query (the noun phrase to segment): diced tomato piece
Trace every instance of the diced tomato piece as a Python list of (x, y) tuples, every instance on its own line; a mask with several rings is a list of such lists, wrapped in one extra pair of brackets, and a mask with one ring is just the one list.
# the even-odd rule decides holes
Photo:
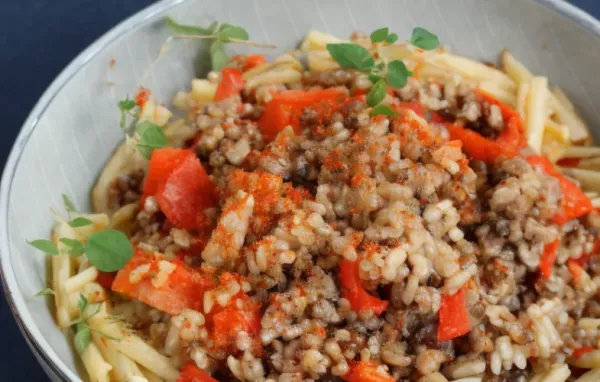
[(347, 382), (394, 382), (397, 380), (391, 376), (376, 363), (372, 361), (361, 361), (359, 362), (351, 362), (349, 366), (350, 370), (346, 374), (342, 376), (342, 379)]
[(573, 158), (562, 158), (560, 159), (556, 162), (558, 166), (565, 167), (577, 167), (581, 161), (581, 158), (571, 157)]
[[(169, 262), (176, 267), (168, 276), (165, 282), (157, 286), (152, 283), (152, 278), (160, 275), (159, 261), (165, 261), (136, 247), (135, 255), (124, 268), (119, 271), (112, 285), (112, 290), (143, 302), (159, 310), (174, 315), (178, 314), (185, 309), (190, 309), (202, 312), (204, 292), (213, 286), (212, 280), (208, 277), (189, 268), (180, 261)], [(134, 271), (143, 274), (131, 276)], [(145, 267), (149, 268), (147, 272), (141, 272)]]
[(363, 287), (359, 274), (358, 262), (343, 260), (340, 263), (340, 275), (339, 275), (342, 288), (342, 293), (343, 297), (349, 300), (352, 310), (356, 312), (363, 310), (372, 310), (375, 314), (380, 315), (387, 309), (388, 301), (381, 300), (369, 294)]
[(573, 259), (569, 259), (567, 262), (567, 266), (571, 275), (573, 279), (573, 284), (579, 284), (582, 274), (584, 271), (583, 267), (579, 264), (577, 260)]
[(144, 105), (148, 100), (150, 96), (151, 92), (150, 90), (142, 87), (138, 92), (135, 97), (135, 102), (139, 107), (143, 107)]
[(217, 199), (216, 190), (210, 179), (199, 160), (194, 155), (186, 158), (172, 171), (164, 185), (160, 188), (156, 194), (156, 199), (161, 210), (172, 224), (183, 229), (192, 229), (200, 227), (206, 224), (206, 218), (203, 211), (208, 208), (216, 205)]
[(192, 142), (190, 147), (193, 148), (195, 148), (200, 140), (202, 136), (203, 135), (199, 132), (193, 137)]
[(319, 116), (321, 120), (331, 117), (337, 108), (347, 97), (345, 93), (338, 88), (330, 88), (322, 90), (305, 91), (297, 90), (290, 90), (278, 93), (274, 95), (272, 100), (266, 104), (262, 116), (258, 122), (263, 138), (267, 141), (273, 140), (277, 134), (287, 126), (291, 125), (297, 134), (301, 132), (301, 128), (299, 118), (303, 110), (307, 107), (311, 107)]
[(242, 75), (242, 72), (236, 69), (232, 68), (225, 68), (221, 70), (221, 74), (222, 78), (217, 88), (214, 100), (216, 102), (229, 98), (235, 95), (239, 95), (244, 86), (245, 82)]
[(545, 245), (544, 251), (540, 259), (539, 269), (540, 271), (540, 276), (545, 279), (549, 278), (551, 274), (554, 263), (556, 259), (558, 248), (561, 240), (557, 239), (549, 244)]
[(477, 132), (457, 124), (448, 124), (447, 128), (450, 134), (450, 139), (457, 139), (463, 142), (465, 152), (469, 154), (474, 159), (483, 161), (487, 163), (492, 163), (499, 157), (512, 158), (517, 155), (519, 150), (525, 146), (524, 125), (519, 113), (510, 106), (490, 95), (480, 90), (477, 90), (477, 95), (480, 100), (488, 102), (489, 104), (498, 106), (502, 113), (504, 121), (504, 128), (500, 134), (494, 139), (490, 139), (483, 136)]
[(98, 271), (98, 275), (97, 280), (100, 285), (104, 288), (110, 290), (114, 281), (116, 277), (117, 272), (106, 272)]
[(243, 295), (231, 299), (229, 304), (222, 310), (218, 308), (212, 317), (212, 329), (211, 333), (213, 341), (213, 345), (215, 349), (228, 352), (232, 352), (236, 351), (235, 341), (239, 332), (245, 331), (254, 342), (252, 346), (253, 353), (260, 350), (260, 341), (258, 341), (261, 326), (260, 303), (253, 300), (244, 294)]
[(167, 147), (165, 148), (157, 149), (153, 150), (150, 160), (148, 171), (143, 188), (144, 196), (153, 196), (162, 188), (173, 171), (187, 158), (195, 156), (195, 154), (190, 150), (180, 149)]
[(561, 204), (560, 208), (556, 215), (552, 218), (553, 222), (559, 225), (562, 225), (569, 221), (583, 216), (589, 213), (593, 208), (590, 200), (585, 194), (582, 189), (578, 187), (575, 183), (563, 176), (553, 165), (548, 159), (542, 156), (534, 155), (526, 157), (527, 162), (531, 165), (540, 169), (547, 174), (554, 177), (558, 180), (562, 195)]
[(208, 373), (197, 367), (195, 363), (189, 360), (185, 365), (180, 374), (176, 382), (217, 382), (219, 381), (211, 377)]
[(573, 350), (573, 354), (574, 358), (578, 359), (585, 354), (591, 352), (595, 350), (593, 347), (589, 346), (583, 346), (585, 347), (576, 348)]
[(266, 58), (264, 55), (260, 54), (251, 54), (245, 56), (245, 61), (242, 67), (242, 71), (244, 72), (249, 70), (255, 67), (262, 65), (266, 63)]
[(443, 294), (439, 314), (438, 337), (438, 341), (445, 341), (450, 340), (468, 333), (471, 329), (471, 324), (468, 317), (468, 313), (466, 297), (466, 290), (464, 286), (453, 295)]

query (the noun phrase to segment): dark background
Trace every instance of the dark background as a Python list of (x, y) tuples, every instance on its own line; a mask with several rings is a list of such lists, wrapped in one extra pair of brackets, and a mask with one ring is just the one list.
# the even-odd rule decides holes
[[(0, 142), (0, 163), (2, 168), (14, 140), (27, 115), (43, 92), (64, 67), (80, 52), (105, 32), (118, 23), (154, 1), (148, 0), (0, 0), (0, 110), (3, 116), (0, 128), (4, 135)], [(18, 329), (4, 298), (0, 296), (0, 339), (4, 345), (0, 347), (0, 381), (47, 381), (46, 377), (28, 348)], [(595, 16), (600, 18), (600, 0), (573, 0), (572, 2)]]

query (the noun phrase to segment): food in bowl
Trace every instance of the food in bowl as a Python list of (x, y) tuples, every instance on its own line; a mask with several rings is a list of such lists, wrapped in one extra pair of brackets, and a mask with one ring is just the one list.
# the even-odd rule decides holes
[(269, 62), (263, 55), (253, 54), (226, 59), (222, 49), (225, 43), (250, 43), (244, 29), (227, 24), (205, 28), (181, 25), (168, 20), (180, 37), (209, 39), (213, 69), (205, 79), (192, 79), (190, 92), (178, 92), (172, 103), (185, 117), (178, 119), (152, 97), (151, 89), (139, 89), (135, 98), (118, 104), (127, 141), (113, 154), (92, 190), (93, 213), (81, 213), (65, 195), (66, 215), (58, 213), (51, 240), (37, 239), (30, 244), (51, 255), (52, 281), (41, 294), (53, 294), (58, 326), (69, 330), (90, 379), (94, 381), (404, 381), (596, 381), (600, 379), (599, 325), (600, 239), (598, 148), (591, 146), (591, 135), (562, 90), (549, 87), (547, 78), (533, 75), (507, 51), (502, 53), (502, 69), (449, 53), (432, 33), (416, 27), (409, 42), (397, 42), (399, 36), (382, 27), (369, 36), (355, 32), (348, 41), (311, 30), (298, 49)]

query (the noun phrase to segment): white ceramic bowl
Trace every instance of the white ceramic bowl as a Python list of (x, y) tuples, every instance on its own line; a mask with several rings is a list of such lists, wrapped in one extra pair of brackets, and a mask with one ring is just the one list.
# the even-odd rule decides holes
[[(164, 0), (142, 11), (114, 28), (77, 57), (58, 77), (40, 99), (23, 126), (11, 153), (2, 177), (0, 193), (0, 229), (1, 273), (8, 299), (18, 323), (34, 352), (53, 380), (80, 381), (75, 353), (61, 331), (56, 327), (47, 303), (43, 299), (30, 297), (46, 285), (46, 260), (43, 255), (26, 244), (26, 240), (48, 237), (53, 220), (49, 206), (61, 206), (61, 192), (70, 195), (83, 210), (89, 208), (89, 191), (97, 175), (122, 137), (118, 124), (117, 102), (141, 83), (150, 88), (160, 101), (167, 102), (176, 90), (187, 87), (193, 74), (198, 49), (190, 49), (188, 42), (175, 42), (146, 79), (141, 78), (169, 34), (163, 20), (166, 13), (185, 23), (205, 25), (214, 20), (245, 26), (254, 40), (276, 44), (279, 49), (268, 53), (274, 56), (296, 45), (309, 29), (314, 27), (343, 37), (357, 29), (369, 31), (386, 25), (401, 36), (408, 37), (413, 26), (422, 26), (431, 30), (458, 53), (480, 59), (494, 61), (499, 51), (507, 47), (536, 73), (542, 73), (566, 90), (591, 126), (600, 124), (600, 115), (594, 104), (600, 101), (600, 76), (597, 68), (600, 61), (600, 22), (561, 0), (452, 0), (383, 0), (377, 1), (355, 0), (297, 1), (277, 0)], [(111, 70), (108, 63), (113, 57), (117, 63)]]

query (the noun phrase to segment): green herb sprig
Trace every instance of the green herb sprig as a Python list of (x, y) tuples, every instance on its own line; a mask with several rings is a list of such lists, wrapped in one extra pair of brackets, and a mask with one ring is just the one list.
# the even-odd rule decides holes
[(34, 293), (34, 297), (44, 296), (55, 295), (55, 292), (50, 288), (43, 288), (35, 294)]
[(112, 272), (117, 271), (124, 267), (133, 256), (134, 252), (133, 246), (125, 234), (117, 230), (111, 229), (97, 232), (90, 235), (85, 243), (77, 239), (61, 238), (58, 240), (66, 247), (61, 253), (55, 244), (49, 240), (36, 240), (28, 242), (31, 246), (49, 255), (67, 254), (76, 257), (86, 254), (89, 262), (99, 270), (105, 272)]
[[(372, 109), (369, 115), (384, 115), (391, 116), (397, 113), (389, 107), (381, 103), (385, 98), (387, 87), (402, 88), (406, 86), (408, 78), (413, 74), (400, 59), (388, 62), (378, 54), (375, 59), (369, 50), (359, 45), (351, 43), (338, 43), (336, 44), (327, 44), (326, 48), (334, 60), (344, 69), (353, 69), (367, 74), (373, 85), (367, 95), (366, 102)], [(435, 35), (423, 28), (415, 28), (412, 33), (410, 43), (419, 48), (426, 50), (436, 49), (439, 45), (439, 40)], [(385, 27), (376, 30), (371, 33), (370, 38), (374, 44), (394, 44), (398, 39), (397, 34), (389, 32), (389, 28)]]
[(124, 129), (128, 126), (127, 121), (127, 117), (130, 116), (137, 118), (139, 113), (139, 109), (136, 103), (127, 96), (125, 99), (118, 102), (118, 106), (120, 113), (120, 127)]
[[(146, 159), (150, 159), (153, 149), (165, 147), (168, 143), (168, 139), (163, 130), (159, 125), (149, 121), (143, 121), (141, 122), (137, 122), (131, 138), (134, 142), (139, 151)], [(120, 126), (125, 129), (128, 125), (128, 116), (133, 117), (135, 121), (139, 116), (140, 109), (132, 99), (131, 101), (128, 97), (118, 102), (118, 106), (121, 114), (120, 122)]]
[(189, 25), (180, 24), (167, 16), (166, 21), (167, 25), (177, 34), (171, 38), (189, 38), (212, 39), (209, 49), (211, 61), (212, 70), (218, 71), (227, 64), (227, 56), (225, 50), (225, 43), (241, 43), (264, 48), (274, 48), (273, 45), (260, 44), (249, 40), (249, 34), (244, 28), (230, 24), (225, 23), (221, 24), (214, 22), (207, 28)]
[(91, 332), (95, 332), (110, 340), (116, 341), (120, 341), (120, 339), (112, 337), (96, 329), (89, 328), (88, 320), (100, 312), (101, 307), (101, 303), (89, 303), (88, 299), (82, 294), (80, 294), (80, 298), (77, 304), (77, 306), (80, 311), (80, 318), (72, 322), (71, 327), (74, 332), (74, 344), (78, 354), (82, 354), (91, 342)]

